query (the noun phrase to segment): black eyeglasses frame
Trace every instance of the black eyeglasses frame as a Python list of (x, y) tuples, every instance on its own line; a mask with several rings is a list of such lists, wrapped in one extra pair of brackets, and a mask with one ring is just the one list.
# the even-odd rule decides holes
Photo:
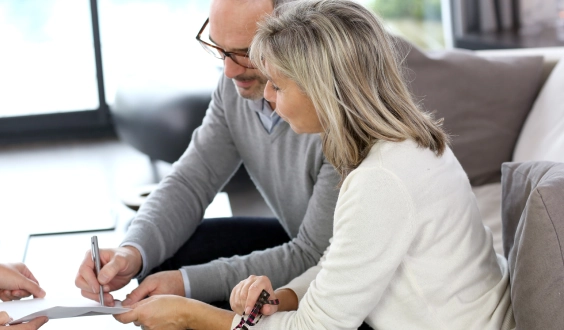
[[(241, 64), (237, 58), (237, 56), (243, 57), (249, 59), (248, 53), (236, 52), (230, 52), (226, 51), (222, 48), (221, 48), (216, 45), (211, 44), (201, 39), (202, 34), (209, 23), (209, 19), (208, 17), (198, 33), (196, 39), (201, 45), (205, 50), (214, 56), (219, 59), (225, 60), (226, 57), (229, 57), (232, 61), (241, 66), (250, 69), (256, 69), (249, 60), (249, 65)], [(212, 48), (218, 51), (224, 56), (218, 57), (207, 49), (208, 47)]]

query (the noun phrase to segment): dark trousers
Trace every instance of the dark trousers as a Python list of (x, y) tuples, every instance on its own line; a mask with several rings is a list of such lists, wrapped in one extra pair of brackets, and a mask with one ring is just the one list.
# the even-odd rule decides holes
[[(231, 218), (216, 218), (203, 220), (189, 240), (185, 242), (175, 254), (160, 265), (151, 270), (151, 274), (161, 271), (176, 270), (184, 266), (201, 264), (209, 262), (222, 257), (230, 257), (236, 255), (246, 255), (258, 250), (262, 250), (281, 245), (291, 240), (277, 219), (271, 218), (233, 217)], [(226, 309), (230, 309), (229, 302), (213, 302), (215, 306)], [(364, 323), (359, 329), (365, 330), (372, 329)]]
[(277, 219), (271, 218), (231, 217), (233, 218), (222, 218), (204, 219), (192, 236), (173, 256), (151, 271), (151, 273), (168, 270), (177, 270), (183, 266), (203, 264), (224, 257), (231, 257), (235, 255), (246, 255), (258, 250), (262, 250), (287, 243), (290, 238)]

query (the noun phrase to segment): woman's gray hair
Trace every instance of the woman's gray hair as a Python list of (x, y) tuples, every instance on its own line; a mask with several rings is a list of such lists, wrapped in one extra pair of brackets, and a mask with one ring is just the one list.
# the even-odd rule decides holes
[(273, 8), (277, 8), (284, 4), (291, 3), (289, 2), (298, 1), (296, 0), (272, 0), (273, 4)]
[(294, 81), (312, 101), (324, 131), (322, 136), (324, 154), (341, 175), (342, 180), (363, 161), (373, 144), (380, 140), (398, 142), (413, 138), (420, 147), (429, 148), (439, 155), (443, 153), (449, 141), (448, 135), (442, 130), (440, 121), (435, 122), (429, 114), (420, 110), (413, 100), (404, 82), (392, 40), (377, 17), (362, 5), (349, 0), (300, 0), (276, 8), (273, 14), (260, 23), (250, 49), (250, 58), (260, 71), (266, 73), (264, 64), (268, 63), (269, 69)]

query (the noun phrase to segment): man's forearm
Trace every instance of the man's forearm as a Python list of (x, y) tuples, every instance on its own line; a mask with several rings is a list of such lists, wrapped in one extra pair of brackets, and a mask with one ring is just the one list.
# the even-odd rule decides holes
[(236, 256), (226, 259), (215, 260), (209, 263), (185, 267), (191, 284), (191, 297), (206, 302), (229, 300), (232, 288), (250, 275), (261, 274), (269, 277), (274, 287), (280, 287), (298, 276), (317, 263), (322, 254), (303, 242), (295, 239), (289, 243), (266, 250), (258, 251), (246, 256)]

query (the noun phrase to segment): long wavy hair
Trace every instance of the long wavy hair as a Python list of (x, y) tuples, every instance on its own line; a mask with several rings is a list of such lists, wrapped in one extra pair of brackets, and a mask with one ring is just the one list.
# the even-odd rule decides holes
[(432, 149), (437, 156), (441, 156), (449, 142), (449, 137), (441, 127), (441, 121), (435, 121), (430, 114), (423, 111), (416, 105), (404, 81), (392, 39), (376, 16), (362, 5), (349, 0), (301, 0), (278, 6), (273, 13), (258, 24), (258, 29), (250, 48), (250, 58), (260, 71), (266, 74), (265, 65), (267, 61), (269, 69), (294, 81), (312, 101), (324, 131), (322, 137), (324, 154), (341, 176), (341, 183), (351, 171), (358, 167), (374, 144), (379, 140), (398, 142), (412, 138), (420, 147)]

